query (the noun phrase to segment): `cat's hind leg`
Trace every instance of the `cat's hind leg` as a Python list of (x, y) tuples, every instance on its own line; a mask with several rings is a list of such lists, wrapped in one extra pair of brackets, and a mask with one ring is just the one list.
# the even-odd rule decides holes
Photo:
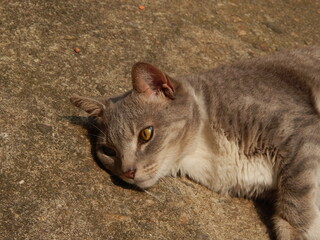
[(318, 206), (319, 212), (320, 210), (320, 166), (318, 167), (317, 180), (317, 188), (316, 201), (316, 205)]
[(320, 239), (320, 167), (318, 167), (317, 177), (317, 181), (316, 186), (317, 184), (316, 191), (316, 195), (315, 202), (318, 209), (317, 210), (317, 217), (314, 221), (310, 228), (308, 230), (307, 235), (307, 239)]
[[(320, 113), (320, 86), (317, 86), (317, 88), (312, 89), (312, 98), (314, 106), (318, 113), (319, 115)], [(319, 83), (318, 85), (320, 85)]]
[(319, 240), (320, 238), (320, 214), (318, 210), (318, 214), (316, 219), (315, 219), (305, 235), (306, 237), (306, 239), (315, 240)]
[(306, 180), (304, 183), (299, 182), (294, 187), (294, 181), (290, 183), (286, 183), (282, 186), (288, 190), (283, 191), (278, 195), (278, 199), (276, 205), (276, 214), (274, 220), (275, 227), (277, 238), (279, 240), (320, 240), (320, 214), (318, 206), (316, 204), (315, 188), (313, 187), (311, 181), (309, 186)]
[(318, 145), (320, 141), (320, 137), (311, 138), (309, 137), (301, 140), (295, 147), (297, 150), (291, 160), (281, 168), (279, 176), (276, 206), (276, 213), (274, 219), (275, 230), (278, 240), (320, 240), (320, 216), (319, 209), (317, 205), (318, 185), (318, 171), (320, 159), (320, 151)]

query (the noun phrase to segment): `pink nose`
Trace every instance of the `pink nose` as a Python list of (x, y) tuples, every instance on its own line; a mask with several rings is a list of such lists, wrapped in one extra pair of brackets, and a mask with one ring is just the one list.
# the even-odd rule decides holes
[(129, 170), (123, 173), (125, 177), (129, 178), (130, 179), (134, 179), (135, 175), (136, 169), (129, 169)]

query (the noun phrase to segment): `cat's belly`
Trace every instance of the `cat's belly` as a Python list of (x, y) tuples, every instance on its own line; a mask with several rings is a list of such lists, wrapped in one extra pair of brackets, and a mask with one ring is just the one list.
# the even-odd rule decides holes
[(256, 156), (249, 158), (240, 154), (237, 145), (220, 136), (220, 140), (213, 142), (204, 141), (204, 138), (199, 137), (194, 146), (192, 146), (192, 152), (182, 159), (180, 167), (180, 171), (182, 175), (187, 175), (194, 180), (219, 193), (241, 196), (249, 196), (247, 197), (257, 196), (267, 190), (274, 188), (276, 181), (272, 159), (269, 159), (263, 156)]

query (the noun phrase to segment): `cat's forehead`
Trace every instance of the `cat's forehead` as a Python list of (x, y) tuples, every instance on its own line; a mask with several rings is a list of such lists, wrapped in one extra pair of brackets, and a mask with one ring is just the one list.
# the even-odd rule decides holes
[(126, 135), (133, 135), (137, 131), (149, 124), (153, 124), (154, 120), (161, 117), (159, 106), (155, 103), (151, 103), (147, 101), (142, 97), (135, 94), (131, 93), (119, 98), (119, 97), (108, 99), (112, 102), (106, 110), (105, 113), (105, 123), (107, 132), (112, 136), (117, 137), (122, 137)]
[(146, 112), (148, 108), (148, 104), (143, 101), (139, 96), (135, 96), (135, 95), (131, 93), (124, 96), (114, 98), (110, 98), (109, 100), (112, 104), (108, 105), (110, 106), (106, 111), (107, 115), (109, 115), (112, 119), (113, 120), (121, 118), (123, 118), (128, 121), (136, 119), (136, 118), (144, 112)]

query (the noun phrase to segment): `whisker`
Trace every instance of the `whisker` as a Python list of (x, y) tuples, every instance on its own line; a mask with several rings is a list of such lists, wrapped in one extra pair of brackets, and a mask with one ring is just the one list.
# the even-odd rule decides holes
[(102, 133), (104, 137), (106, 137), (105, 133), (99, 128), (94, 124), (89, 121), (88, 123), (92, 126), (94, 127)]
[(93, 134), (89, 134), (87, 135), (93, 136), (99, 138), (104, 139), (102, 136)]
[(143, 189), (143, 191), (154, 198), (160, 202), (163, 202), (161, 199), (154, 194), (150, 192), (145, 189)]
[(174, 193), (172, 190), (171, 186), (172, 188), (172, 186), (168, 180), (169, 179), (164, 178), (160, 178), (160, 181), (164, 183), (164, 185), (166, 188), (167, 189), (172, 193)]
[(165, 178), (161, 178), (162, 181), (167, 184), (171, 187), (172, 185), (170, 181), (167, 177), (163, 177)]
[(170, 192), (175, 194), (176, 195), (182, 195), (180, 189), (177, 185), (173, 184), (172, 183), (170, 179), (169, 181), (169, 178), (173, 179), (173, 177), (164, 177), (166, 178), (161, 178), (160, 181), (164, 182), (167, 188)]

